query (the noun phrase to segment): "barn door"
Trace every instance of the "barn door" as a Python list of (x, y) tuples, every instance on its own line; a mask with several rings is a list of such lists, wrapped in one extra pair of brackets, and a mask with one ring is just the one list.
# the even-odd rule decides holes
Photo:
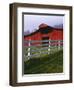
[(49, 37), (42, 37), (42, 46), (44, 47), (48, 47), (49, 45)]

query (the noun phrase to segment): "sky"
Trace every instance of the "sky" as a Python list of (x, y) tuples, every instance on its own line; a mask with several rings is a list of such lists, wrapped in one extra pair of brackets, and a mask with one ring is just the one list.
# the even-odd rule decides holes
[(47, 15), (24, 15), (24, 32), (28, 32), (26, 31), (32, 32), (37, 29), (38, 29), (40, 24), (44, 23), (50, 26), (54, 26), (53, 27), (56, 25), (61, 25), (62, 24), (63, 26), (63, 17), (65, 16), (61, 16)]

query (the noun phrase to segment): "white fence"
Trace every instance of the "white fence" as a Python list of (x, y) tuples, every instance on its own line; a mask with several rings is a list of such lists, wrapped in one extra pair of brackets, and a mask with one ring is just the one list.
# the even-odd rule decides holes
[(62, 49), (63, 45), (63, 40), (25, 40), (24, 43), (24, 56), (25, 60), (28, 60), (33, 57), (42, 57), (40, 56), (46, 54), (44, 55), (49, 54), (50, 54), (59, 50)]

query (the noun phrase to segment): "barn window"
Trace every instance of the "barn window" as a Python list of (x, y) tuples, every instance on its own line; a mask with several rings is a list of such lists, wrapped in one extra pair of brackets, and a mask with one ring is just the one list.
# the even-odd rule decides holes
[(44, 27), (46, 28), (41, 28), (40, 31), (42, 34), (47, 34), (52, 31), (52, 28), (50, 27)]
[(49, 37), (42, 37), (42, 46), (44, 47), (48, 47), (49, 45)]
[(42, 32), (40, 33), (44, 34), (48, 34), (49, 32), (49, 30), (47, 28), (46, 30), (44, 29), (40, 31)]

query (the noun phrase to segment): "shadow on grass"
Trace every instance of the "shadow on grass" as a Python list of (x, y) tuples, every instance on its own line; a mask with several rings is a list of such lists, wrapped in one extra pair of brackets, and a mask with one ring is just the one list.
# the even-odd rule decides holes
[(33, 74), (46, 73), (59, 73), (63, 72), (63, 50), (61, 50), (57, 52), (56, 53), (47, 55), (43, 57), (33, 58), (32, 58), (29, 60), (25, 62), (24, 63), (24, 74)]

